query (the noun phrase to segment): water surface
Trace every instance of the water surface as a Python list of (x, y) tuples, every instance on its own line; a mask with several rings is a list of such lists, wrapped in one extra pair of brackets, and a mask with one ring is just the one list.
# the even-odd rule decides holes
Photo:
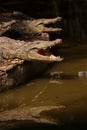
[[(35, 123), (36, 122), (44, 122), (49, 124), (50, 123), (57, 123), (62, 122), (66, 124), (66, 123), (70, 123), (72, 122), (82, 124), (86, 121), (85, 119), (85, 115), (87, 112), (87, 107), (86, 103), (87, 97), (87, 54), (86, 49), (87, 51), (87, 45), (85, 44), (82, 45), (78, 43), (76, 47), (75, 44), (71, 44), (71, 46), (69, 42), (69, 46), (65, 47), (66, 48), (63, 47), (59, 50), (58, 48), (58, 53), (65, 59), (60, 63), (56, 63), (50, 68), (46, 71), (44, 75), (41, 75), (38, 79), (36, 76), (36, 78), (25, 85), (17, 88), (6, 91), (7, 92), (0, 93), (0, 111), (1, 115), (0, 120), (6, 121), (11, 120), (29, 120), (27, 119), (33, 120), (32, 116), (33, 115)], [(28, 114), (32, 115), (29, 118), (29, 115), (27, 118), (27, 114), (30, 115)], [(12, 117), (16, 115), (20, 116), (18, 117)], [(61, 109), (59, 111), (58, 107), (59, 108)], [(39, 114), (39, 119), (38, 117)]]

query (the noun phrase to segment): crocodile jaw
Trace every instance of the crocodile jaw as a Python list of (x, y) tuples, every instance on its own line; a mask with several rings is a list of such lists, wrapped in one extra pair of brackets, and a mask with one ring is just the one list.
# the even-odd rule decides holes
[(37, 60), (36, 61), (46, 62), (50, 63), (51, 62), (59, 62), (63, 60), (64, 59), (59, 56), (54, 56), (53, 54), (49, 55), (45, 55), (47, 56), (39, 54), (34, 52), (35, 53), (30, 53), (28, 57), (29, 57), (29, 58), (31, 61), (35, 60), (33, 61)]
[(49, 62), (47, 63), (51, 62), (55, 62), (55, 61), (59, 62), (63, 60), (64, 59), (59, 56), (54, 56), (50, 51), (50, 54), (47, 50), (48, 48), (52, 48), (51, 47), (61, 43), (63, 41), (61, 39), (57, 39), (57, 40), (45, 42), (45, 41), (42, 43), (35, 44), (37, 45), (33, 47), (35, 48), (31, 48), (28, 53), (27, 56), (28, 56), (28, 60), (34, 61), (35, 60), (43, 62)]

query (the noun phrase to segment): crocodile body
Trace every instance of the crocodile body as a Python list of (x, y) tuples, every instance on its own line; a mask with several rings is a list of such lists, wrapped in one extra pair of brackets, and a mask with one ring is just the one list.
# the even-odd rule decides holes
[[(38, 19), (36, 20), (23, 15), (19, 12), (12, 12), (14, 13), (9, 13), (7, 18), (7, 13), (2, 13), (0, 17), (0, 90), (1, 90), (24, 83), (33, 77), (37, 74), (43, 71), (47, 64), (51, 62), (58, 62), (62, 61), (62, 57), (61, 59), (60, 56), (55, 56), (49, 51), (48, 53), (49, 48), (50, 48), (53, 46), (60, 44), (62, 41), (61, 39), (57, 39), (52, 41), (49, 40), (49, 33), (53, 33), (61, 30), (58, 28), (49, 28), (44, 26), (51, 23), (53, 23), (53, 24), (61, 19), (60, 17), (55, 18), (51, 19)], [(7, 36), (8, 32), (10, 32), (11, 31), (15, 31), (19, 33), (20, 35), (21, 36), (17, 38), (19, 39), (14, 39), (10, 37)]]

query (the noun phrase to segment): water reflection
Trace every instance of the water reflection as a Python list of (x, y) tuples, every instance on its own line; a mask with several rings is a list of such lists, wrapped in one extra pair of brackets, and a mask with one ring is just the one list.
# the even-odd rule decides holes
[(87, 78), (87, 71), (79, 71), (78, 73), (78, 77), (81, 78)]
[[(37, 110), (41, 107), (42, 108), (48, 108), (48, 106), (52, 106), (52, 109), (57, 107), (62, 106), (65, 108), (67, 108), (67, 112), (70, 111), (72, 117), (73, 115), (73, 113), (79, 116), (75, 117), (80, 119), (82, 118), (79, 118), (80, 114), (81, 110), (82, 112), (84, 111), (85, 113), (87, 107), (85, 102), (87, 98), (87, 60), (86, 55), (87, 57), (86, 51), (83, 50), (86, 49), (87, 49), (87, 45), (82, 46), (84, 47), (81, 46), (74, 48), (70, 54), (70, 48), (66, 49), (68, 50), (61, 53), (65, 55), (65, 58), (63, 62), (59, 63), (55, 63), (45, 74), (34, 80), (33, 80), (24, 86), (19, 87), (12, 90), (8, 90), (7, 92), (0, 93), (0, 112), (9, 111), (9, 115), (11, 110), (14, 114), (15, 108), (17, 113), (20, 109), (22, 115), (20, 115), (26, 118), (24, 113), (22, 113), (22, 110), (26, 110), (28, 113), (30, 109), (36, 107), (36, 111)], [(51, 110), (54, 114), (55, 115), (50, 116), (50, 119), (57, 119), (59, 114), (58, 115), (59, 110), (55, 109), (55, 111)], [(61, 116), (61, 117), (63, 120), (70, 119), (72, 118), (70, 117), (67, 118), (67, 116), (63, 117), (62, 113)], [(50, 114), (50, 110), (49, 108), (48, 113), (45, 113), (45, 116), (47, 120), (49, 114)], [(2, 116), (4, 116), (3, 114), (2, 112)], [(40, 111), (42, 113), (43, 113), (43, 109), (42, 112)], [(42, 114), (41, 114), (42, 116), (44, 115)], [(57, 111), (57, 115), (56, 113)]]

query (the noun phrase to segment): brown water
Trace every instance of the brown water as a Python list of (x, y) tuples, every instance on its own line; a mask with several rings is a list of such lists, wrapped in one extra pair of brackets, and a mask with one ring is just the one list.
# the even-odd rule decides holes
[[(63, 46), (59, 51), (59, 52), (64, 58), (63, 62), (59, 63), (55, 63), (44, 75), (37, 79), (33, 80), (24, 86), (12, 90), (8, 90), (7, 92), (0, 93), (0, 112), (1, 112), (0, 116), (0, 120), (4, 121), (5, 120), (30, 120), (28, 119), (33, 120), (36, 122), (48, 123), (53, 124), (61, 122), (66, 123), (64, 124), (73, 122), (76, 123), (80, 122), (84, 123), (85, 118), (85, 114), (87, 114), (87, 102), (86, 104), (87, 94), (87, 46), (86, 44), (80, 45), (82, 44), (72, 45), (69, 44), (69, 47), (66, 46), (65, 49)], [(32, 117), (27, 117), (29, 114), (34, 116), (34, 119), (30, 118)], [(43, 118), (45, 120), (39, 120)], [(45, 114), (41, 114), (41, 112), (43, 113)], [(18, 114), (18, 119), (17, 117)], [(38, 117), (39, 114), (39, 119)]]

